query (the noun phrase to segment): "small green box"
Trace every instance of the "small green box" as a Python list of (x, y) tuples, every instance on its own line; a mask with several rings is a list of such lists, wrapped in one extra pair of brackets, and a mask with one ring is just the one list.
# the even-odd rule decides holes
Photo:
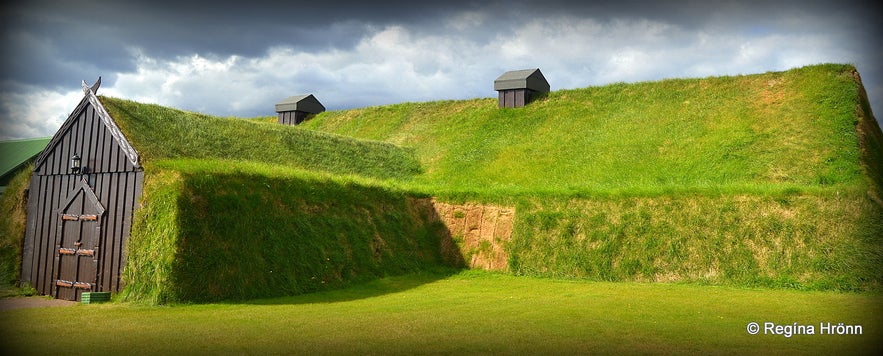
[(111, 292), (85, 292), (81, 294), (81, 303), (86, 304), (99, 303), (110, 301)]

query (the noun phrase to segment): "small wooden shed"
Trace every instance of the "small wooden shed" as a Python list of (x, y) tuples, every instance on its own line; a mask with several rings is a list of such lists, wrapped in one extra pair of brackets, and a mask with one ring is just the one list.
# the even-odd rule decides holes
[(285, 99), (275, 105), (275, 110), (278, 115), (278, 123), (288, 125), (297, 125), (309, 118), (309, 116), (326, 111), (325, 107), (311, 94), (292, 96)]
[(506, 72), (499, 77), (494, 82), (494, 90), (498, 91), (499, 103), (499, 108), (515, 108), (524, 106), (541, 94), (550, 92), (550, 85), (537, 67), (536, 69), (531, 69), (519, 70)]
[(100, 84), (100, 78), (92, 88), (83, 83), (84, 97), (36, 159), (28, 193), (27, 222), (22, 253), (22, 282), (28, 283), (40, 293), (68, 300), (80, 300), (83, 292), (114, 292), (120, 290), (120, 272), (124, 263), (124, 246), (131, 232), (133, 212), (141, 194), (144, 176), (138, 153), (124, 136), (95, 94)]

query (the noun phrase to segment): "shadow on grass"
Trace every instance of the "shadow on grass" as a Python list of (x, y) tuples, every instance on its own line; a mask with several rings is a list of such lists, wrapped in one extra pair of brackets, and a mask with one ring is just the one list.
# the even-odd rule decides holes
[(225, 304), (270, 305), (323, 304), (345, 302), (371, 298), (403, 292), (442, 280), (460, 273), (463, 269), (440, 267), (436, 269), (398, 276), (390, 276), (360, 283), (354, 283), (346, 287), (292, 296), (278, 297), (240, 301), (221, 302)]

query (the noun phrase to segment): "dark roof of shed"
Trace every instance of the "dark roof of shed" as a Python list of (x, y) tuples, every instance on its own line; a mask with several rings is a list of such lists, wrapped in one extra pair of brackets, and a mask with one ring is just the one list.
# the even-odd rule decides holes
[(275, 105), (275, 111), (277, 112), (300, 111), (310, 113), (319, 113), (325, 111), (325, 107), (311, 94), (306, 94), (304, 95), (298, 95), (289, 97), (281, 101)]
[(550, 86), (546, 79), (538, 68), (530, 69), (511, 71), (506, 72), (499, 77), (494, 82), (494, 90), (498, 91), (516, 89), (528, 89), (540, 92), (550, 92)]

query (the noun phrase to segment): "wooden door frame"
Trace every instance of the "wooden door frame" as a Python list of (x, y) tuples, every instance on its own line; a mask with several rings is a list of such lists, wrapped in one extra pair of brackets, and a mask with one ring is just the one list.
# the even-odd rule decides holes
[[(97, 265), (99, 257), (99, 245), (101, 238), (101, 219), (106, 210), (100, 202), (95, 194), (93, 189), (88, 183), (84, 177), (80, 176), (74, 189), (68, 193), (67, 197), (59, 208), (55, 209), (53, 216), (58, 217), (58, 226), (56, 230), (54, 255), (55, 254), (53, 278), (51, 285), (51, 295), (58, 299), (59, 291), (59, 282), (62, 274), (61, 253), (62, 247), (65, 221), (73, 221), (75, 217), (71, 214), (67, 214), (66, 211), (82, 192), (84, 198), (96, 211), (94, 217), (90, 214), (79, 214), (75, 219), (79, 221), (94, 221), (95, 225), (94, 237), (96, 246), (93, 248), (92, 257), (95, 267), (95, 281), (101, 280), (98, 277), (99, 269)], [(74, 299), (76, 299), (76, 281), (69, 281), (75, 284), (69, 287), (74, 288)], [(78, 260), (81, 256), (75, 251), (74, 255)], [(90, 286), (90, 290), (98, 285)]]

